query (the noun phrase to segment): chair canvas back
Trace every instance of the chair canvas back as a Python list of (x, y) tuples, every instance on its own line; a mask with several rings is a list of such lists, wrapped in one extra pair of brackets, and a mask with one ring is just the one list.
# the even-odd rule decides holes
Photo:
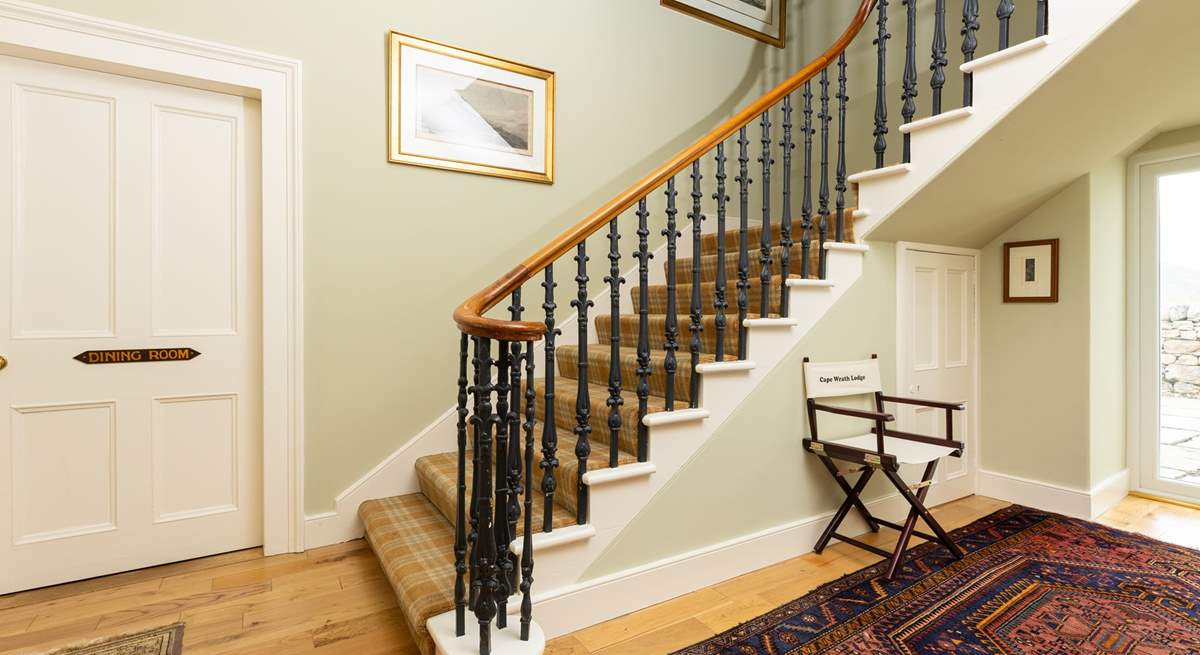
[(882, 391), (880, 371), (877, 358), (856, 361), (819, 363), (815, 362), (804, 362), (806, 397), (811, 399), (871, 394)]

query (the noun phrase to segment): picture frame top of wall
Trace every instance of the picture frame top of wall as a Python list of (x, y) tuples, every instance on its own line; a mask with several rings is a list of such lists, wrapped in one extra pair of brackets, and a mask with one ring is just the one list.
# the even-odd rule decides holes
[(786, 10), (787, 0), (660, 0), (660, 4), (708, 22), (780, 48), (786, 46)]
[(1003, 243), (1003, 303), (1057, 303), (1059, 299), (1059, 239), (1054, 239)]
[(555, 74), (551, 71), (392, 31), (388, 36), (388, 157), (390, 162), (551, 184), (554, 177), (554, 116)]

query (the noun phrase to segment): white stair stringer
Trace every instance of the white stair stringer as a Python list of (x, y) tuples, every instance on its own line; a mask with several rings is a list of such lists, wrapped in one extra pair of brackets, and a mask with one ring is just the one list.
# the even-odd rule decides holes
[(863, 241), (914, 195), (938, 175), (1089, 43), (1138, 0), (1089, 0), (1054, 3), (1049, 35), (1020, 44), (963, 65), (963, 70), (973, 72), (974, 88), (973, 103), (969, 112), (959, 111), (946, 119), (918, 121), (920, 129), (911, 130), (912, 163), (889, 167), (878, 174), (873, 171), (864, 171), (850, 176), (849, 181), (857, 183), (857, 206), (871, 208), (870, 216), (856, 224), (856, 236)]
[[(649, 463), (624, 466), (605, 476), (602, 484), (589, 484), (589, 524), (534, 535), (534, 618), (549, 639), (683, 594), (711, 583), (700, 579), (637, 594), (625, 594), (617, 603), (606, 593), (604, 603), (588, 603), (589, 592), (600, 583), (581, 580), (582, 575), (662, 488), (683, 467), (862, 274), (866, 246), (846, 249), (828, 243), (828, 285), (789, 286), (792, 321), (763, 324), (749, 320), (749, 364), (703, 369), (698, 409), (676, 412), (684, 420), (664, 421), (666, 413), (649, 416)], [(749, 561), (750, 568), (740, 571), (741, 562), (732, 562), (724, 571), (746, 572), (760, 565)], [(446, 614), (430, 619), (429, 627), (446, 624)], [(519, 601), (507, 606), (514, 616), (519, 612)], [(620, 469), (642, 467), (626, 476)]]

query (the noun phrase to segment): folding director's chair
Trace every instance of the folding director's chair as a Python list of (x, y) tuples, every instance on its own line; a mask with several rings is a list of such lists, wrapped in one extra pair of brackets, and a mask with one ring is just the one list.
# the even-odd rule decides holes
[[(964, 554), (924, 505), (939, 460), (948, 456), (961, 457), (965, 445), (953, 439), (953, 412), (965, 410), (965, 404), (903, 398), (883, 395), (877, 357), (873, 355), (869, 360), (831, 363), (814, 363), (804, 358), (807, 409), (811, 438), (803, 440), (805, 449), (818, 457), (847, 496), (813, 549), (820, 554), (833, 537), (891, 560), (886, 577), (891, 581), (898, 570), (908, 543), (914, 534), (924, 539), (941, 543), (959, 560)], [(901, 432), (887, 427), (895, 418), (883, 410), (885, 401), (946, 410), (946, 437), (934, 437)], [(859, 497), (877, 470), (887, 477), (911, 507), (906, 522), (900, 525), (873, 516)], [(882, 526), (899, 531), (900, 537), (893, 553), (841, 534), (836, 531), (851, 509), (856, 509), (874, 533)], [(826, 441), (819, 439), (817, 412), (823, 412), (872, 421), (874, 425), (869, 433)], [(818, 403), (821, 398), (873, 395), (875, 411), (867, 411)], [(926, 465), (921, 482), (910, 486), (898, 475), (901, 464)], [(915, 528), (919, 516), (935, 534), (930, 535)], [(833, 460), (845, 462), (858, 468), (842, 472)], [(857, 480), (852, 484), (846, 478), (859, 472)]]

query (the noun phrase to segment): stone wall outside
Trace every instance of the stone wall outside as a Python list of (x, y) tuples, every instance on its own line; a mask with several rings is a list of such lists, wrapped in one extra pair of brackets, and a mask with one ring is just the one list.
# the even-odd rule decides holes
[(1169, 397), (1200, 398), (1200, 304), (1171, 306), (1167, 309), (1161, 321), (1162, 365), (1162, 394)]

